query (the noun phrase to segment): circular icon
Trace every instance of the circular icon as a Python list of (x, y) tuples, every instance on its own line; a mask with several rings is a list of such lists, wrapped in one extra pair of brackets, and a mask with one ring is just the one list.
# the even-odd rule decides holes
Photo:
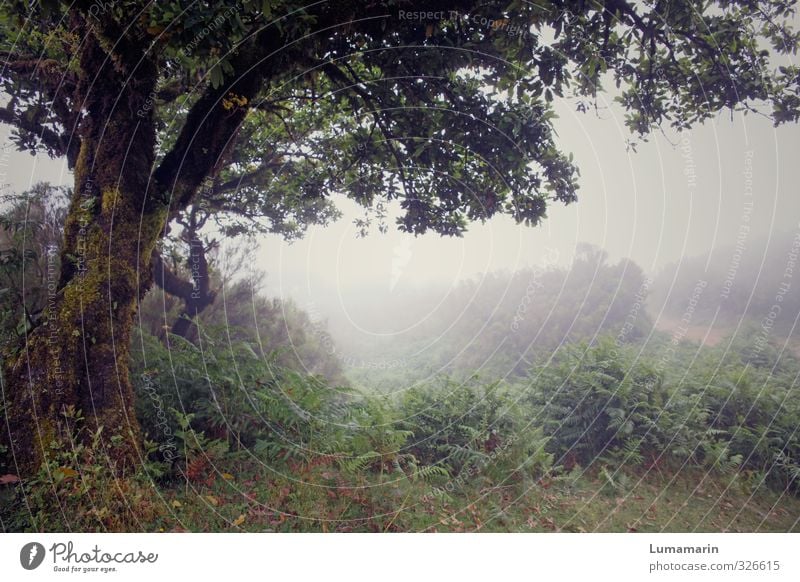
[(27, 570), (33, 570), (40, 566), (45, 557), (45, 549), (43, 545), (37, 542), (30, 542), (23, 546), (20, 552), (20, 562), (23, 568)]

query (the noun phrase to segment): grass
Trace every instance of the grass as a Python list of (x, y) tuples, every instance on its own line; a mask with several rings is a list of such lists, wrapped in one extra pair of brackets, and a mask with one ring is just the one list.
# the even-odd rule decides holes
[(108, 483), (102, 492), (96, 487), (78, 495), (61, 485), (61, 522), (38, 513), (38, 527), (23, 515), (28, 511), (8, 485), (0, 491), (0, 505), (4, 530), (194, 532), (421, 532), (800, 532), (800, 498), (763, 487), (753, 490), (741, 476), (708, 475), (699, 471), (684, 471), (674, 475), (654, 473), (617, 475), (612, 482), (600, 471), (573, 473), (526, 484), (520, 482), (498, 486), (476, 480), (442, 497), (427, 483), (387, 477), (366, 481), (363, 476), (348, 477), (333, 467), (322, 465), (283, 475), (224, 459), (214, 470), (193, 481), (159, 486), (144, 477)]

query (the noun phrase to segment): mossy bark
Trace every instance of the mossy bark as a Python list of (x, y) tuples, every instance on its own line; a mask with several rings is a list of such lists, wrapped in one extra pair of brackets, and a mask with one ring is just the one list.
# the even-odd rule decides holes
[(155, 158), (155, 127), (146, 102), (156, 85), (156, 67), (142, 59), (133, 72), (107, 58), (99, 43), (88, 42), (81, 60), (85, 86), (85, 119), (80, 128), (81, 147), (75, 169), (75, 187), (65, 227), (61, 277), (56, 294), (50, 299), (44, 323), (33, 330), (19, 356), (5, 364), (5, 399), (9, 429), (3, 440), (9, 442), (18, 472), (29, 475), (55, 447), (69, 447), (77, 432), (64, 413), (71, 408), (82, 411), (85, 420), (78, 438), (87, 438), (102, 427), (106, 459), (120, 471), (140, 462), (140, 430), (134, 414), (132, 385), (129, 376), (129, 350), (135, 315), (140, 296), (151, 285), (150, 257), (166, 221), (167, 209), (147, 195), (153, 188), (150, 178)]
[[(75, 166), (75, 189), (66, 222), (58, 292), (50, 301), (45, 324), (35, 328), (18, 358), (5, 362), (3, 398), (10, 430), (0, 430), (0, 440), (9, 443), (18, 472), (23, 476), (35, 470), (56, 444), (70, 446), (75, 430), (63, 413), (80, 408), (85, 419), (83, 439), (101, 429), (108, 460), (121, 470), (140, 462), (140, 431), (134, 414), (132, 385), (128, 374), (130, 342), (138, 300), (152, 286), (151, 256), (170, 214), (167, 203), (172, 202), (172, 212), (187, 208), (203, 181), (221, 168), (252, 102), (268, 72), (265, 56), (279, 49), (283, 40), (278, 36), (261, 38), (232, 58), (233, 73), (226, 84), (208, 88), (191, 108), (172, 148), (155, 168), (156, 152), (154, 104), (157, 75), (156, 57), (118, 30), (109, 32), (105, 40), (96, 36), (91, 26), (83, 39), (76, 103), (80, 108), (80, 149)], [(226, 95), (236, 95), (242, 105), (231, 108), (224, 105)]]

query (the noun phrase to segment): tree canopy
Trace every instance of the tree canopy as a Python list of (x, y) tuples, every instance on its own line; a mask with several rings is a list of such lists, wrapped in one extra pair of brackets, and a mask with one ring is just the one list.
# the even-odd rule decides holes
[(397, 228), (413, 234), (460, 235), (470, 223), (505, 214), (522, 224), (538, 225), (552, 202), (571, 203), (577, 199), (578, 171), (553, 131), (553, 99), (572, 97), (583, 111), (593, 107), (603, 86), (612, 86), (634, 136), (645, 137), (656, 127), (686, 128), (725, 109), (766, 114), (778, 124), (797, 120), (800, 110), (799, 68), (784, 61), (797, 50), (798, 36), (791, 26), (795, 3), (785, 0), (649, 1), (633, 3), (624, 0), (557, 2), (444, 0), (422, 3), (399, 0), (315, 2), (273, 1), (194, 1), (12, 0), (0, 6), (1, 121), (11, 125), (17, 148), (65, 158), (75, 177), (60, 252), (60, 275), (46, 321), (28, 335), (21, 355), (4, 363), (10, 399), (12, 453), (32, 468), (50, 449), (50, 442), (72, 429), (62, 422), (65, 410), (92, 410), (88, 434), (103, 434), (121, 467), (133, 460), (140, 432), (132, 412), (133, 390), (129, 377), (131, 335), (140, 300), (154, 282), (187, 290), (186, 281), (172, 281), (158, 252), (162, 237), (175, 229), (198, 267), (184, 314), (190, 317), (214, 299), (201, 256), (211, 244), (199, 232), (212, 220), (224, 236), (258, 231), (298, 237), (306, 226), (336, 218), (335, 197), (346, 196), (366, 208), (362, 230), (374, 219), (385, 229), (389, 203), (400, 206)]
[(0, 39), (4, 61), (0, 80), (9, 99), (1, 115), (4, 122), (14, 124), (17, 147), (66, 157), (75, 166), (88, 113), (83, 107), (87, 92), (97, 91), (97, 62), (86, 61), (87, 34), (97, 38), (101, 61), (111, 61), (129, 84), (153, 67), (158, 82), (133, 114), (155, 116), (160, 156), (152, 176), (175, 217), (195, 202), (233, 233), (260, 227), (294, 237), (308, 222), (325, 221), (335, 215), (326, 198), (340, 192), (382, 215), (382, 201), (399, 200), (403, 213), (397, 226), (410, 232), (462, 233), (468, 222), (507, 212), (520, 222), (538, 223), (550, 201), (572, 202), (576, 197), (576, 169), (554, 140), (550, 102), (557, 96), (577, 96), (585, 109), (603, 85), (616, 84), (630, 130), (643, 136), (661, 123), (683, 128), (714, 115), (720, 108), (758, 109), (779, 123), (798, 119), (798, 68), (773, 64), (773, 56), (796, 52), (798, 37), (789, 25), (794, 3), (782, 1), (658, 2), (612, 2), (431, 2), (418, 6), (406, 1), (297, 3), (265, 1), (223, 2), (11, 2), (4, 5)]

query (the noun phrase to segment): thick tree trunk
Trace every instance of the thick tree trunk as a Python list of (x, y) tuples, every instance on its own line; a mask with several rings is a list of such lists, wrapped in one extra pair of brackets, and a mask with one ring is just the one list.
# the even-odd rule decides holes
[[(102, 428), (105, 458), (119, 471), (140, 462), (140, 431), (133, 410), (133, 389), (128, 375), (130, 340), (140, 293), (148, 289), (152, 280), (150, 266), (151, 254), (166, 221), (166, 208), (148, 199), (147, 194), (155, 156), (155, 131), (148, 103), (156, 84), (156, 68), (145, 60), (137, 62), (137, 70), (131, 71), (107, 58), (98, 43), (89, 40), (82, 59), (86, 117), (80, 131), (81, 147), (75, 170), (75, 190), (66, 223), (61, 276), (57, 292), (50, 298), (44, 323), (32, 331), (20, 356), (6, 364), (3, 400), (7, 403), (8, 432), (2, 440), (9, 441), (18, 472), (28, 476), (56, 447), (68, 447), (76, 437), (84, 441)], [(80, 409), (85, 420), (76, 424), (71, 413)]]
[[(227, 84), (207, 90), (191, 109), (172, 149), (154, 170), (156, 136), (153, 116), (157, 68), (141, 44), (131, 41), (109, 21), (104, 23), (109, 38), (98, 40), (91, 25), (82, 41), (81, 74), (75, 101), (81, 109), (80, 150), (75, 166), (75, 191), (67, 219), (58, 292), (51, 299), (45, 324), (32, 331), (20, 356), (5, 363), (3, 393), (8, 430), (0, 430), (0, 438), (9, 444), (18, 473), (28, 476), (58, 445), (69, 448), (77, 427), (84, 441), (101, 429), (107, 460), (121, 471), (141, 461), (139, 433), (133, 407), (133, 389), (128, 375), (130, 340), (139, 299), (152, 285), (151, 255), (169, 215), (168, 203), (185, 210), (205, 178), (214, 175), (222, 166), (249, 106), (224, 107), (223, 97), (230, 93), (250, 104), (268, 71), (263, 58), (281, 47), (280, 35), (260, 37), (231, 60), (234, 72)], [(68, 418), (73, 410), (81, 410), (85, 419), (81, 428)]]

